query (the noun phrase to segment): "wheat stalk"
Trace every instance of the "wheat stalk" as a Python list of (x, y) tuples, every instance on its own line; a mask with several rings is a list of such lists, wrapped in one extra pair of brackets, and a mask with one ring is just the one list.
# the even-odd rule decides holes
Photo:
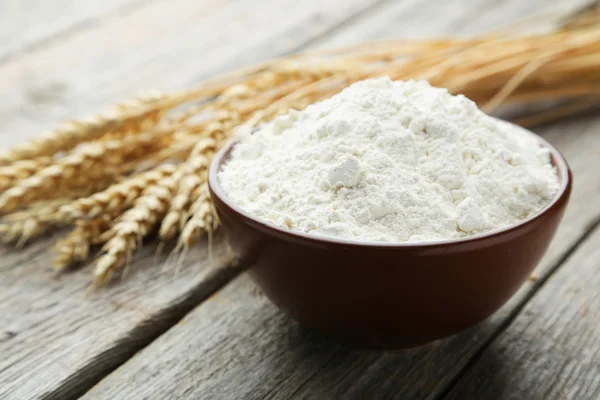
[(191, 134), (187, 132), (178, 132), (182, 135), (174, 134), (172, 142), (165, 147), (153, 153), (149, 154), (141, 162), (136, 163), (138, 168), (143, 169), (151, 168), (169, 161), (176, 162), (181, 162), (186, 160), (199, 139), (198, 134)]

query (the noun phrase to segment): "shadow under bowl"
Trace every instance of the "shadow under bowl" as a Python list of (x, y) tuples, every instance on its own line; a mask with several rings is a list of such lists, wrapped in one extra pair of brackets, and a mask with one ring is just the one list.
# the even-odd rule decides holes
[(208, 182), (219, 219), (234, 253), (248, 265), (250, 275), (270, 300), (303, 325), (323, 333), (342, 342), (356, 346), (394, 349), (419, 346), (457, 333), (485, 319), (497, 310), (517, 291), (544, 254), (564, 213), (571, 191), (572, 177), (568, 165), (557, 149), (535, 134), (523, 131), (536, 137), (542, 146), (549, 150), (560, 181), (560, 188), (554, 199), (540, 212), (517, 225), (472, 237), (442, 241), (411, 243), (365, 243), (320, 237), (288, 230), (253, 217), (230, 200), (219, 183), (218, 172), (228, 158), (235, 143), (228, 145), (216, 155), (210, 168)]

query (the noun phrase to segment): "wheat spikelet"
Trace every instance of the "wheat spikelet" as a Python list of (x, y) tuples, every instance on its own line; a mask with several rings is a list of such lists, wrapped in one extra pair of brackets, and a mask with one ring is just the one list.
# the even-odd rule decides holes
[(182, 166), (179, 172), (181, 179), (177, 184), (178, 188), (176, 195), (171, 203), (169, 211), (163, 220), (159, 232), (159, 237), (163, 240), (169, 240), (175, 237), (182, 228), (187, 218), (188, 209), (190, 205), (198, 195), (198, 188), (206, 178), (205, 174), (210, 164), (212, 157), (224, 139), (235, 124), (239, 119), (239, 115), (236, 113), (220, 111), (216, 113), (203, 131), (203, 135), (207, 137), (198, 141), (195, 146), (189, 158)]
[(59, 208), (69, 200), (62, 199), (53, 201), (43, 202), (34, 205), (29, 209), (11, 214), (6, 216), (0, 226), (0, 231), (3, 243), (15, 243), (16, 247), (20, 247), (30, 240), (48, 231), (56, 225), (63, 223), (58, 212)]
[(7, 244), (14, 243), (17, 248), (22, 247), (27, 241), (44, 233), (49, 228), (49, 224), (36, 218), (27, 219), (0, 224), (0, 234), (3, 236), (2, 241)]
[(188, 210), (190, 206), (200, 194), (200, 187), (206, 179), (206, 175), (212, 158), (222, 143), (229, 135), (234, 126), (242, 120), (239, 114), (234, 112), (227, 113), (218, 113), (214, 120), (208, 124), (204, 133), (208, 138), (199, 141), (196, 145), (188, 159), (181, 169), (181, 180), (178, 185), (178, 191), (171, 204), (169, 211), (163, 220), (159, 232), (159, 237), (163, 240), (169, 240), (174, 238), (181, 230), (185, 224), (188, 217)]
[(28, 160), (20, 160), (5, 166), (0, 166), (0, 193), (9, 188), (16, 183), (33, 175), (42, 169), (48, 166), (52, 163), (52, 157), (39, 157), (39, 158)]
[(172, 175), (177, 168), (173, 165), (167, 164), (145, 172), (140, 173), (128, 178), (117, 184), (113, 185), (101, 192), (96, 193), (91, 196), (78, 199), (61, 207), (59, 211), (65, 220), (85, 219), (94, 219), (106, 214), (112, 215), (121, 211), (131, 206), (144, 190), (151, 186), (156, 184), (165, 177)]
[(171, 203), (169, 211), (163, 220), (159, 232), (160, 240), (169, 240), (175, 237), (185, 222), (188, 209), (193, 200), (198, 196), (198, 189), (206, 179), (206, 173), (212, 157), (217, 147), (217, 141), (210, 138), (199, 140), (187, 161), (182, 165), (181, 170), (182, 178), (177, 192)]
[(178, 244), (179, 248), (187, 249), (197, 241), (203, 234), (212, 234), (218, 226), (218, 220), (210, 198), (210, 193), (206, 182), (200, 187), (198, 197), (194, 203), (190, 206), (190, 217), (183, 229)]
[(120, 221), (110, 230), (112, 237), (103, 247), (103, 254), (96, 264), (95, 273), (95, 285), (101, 285), (106, 284), (114, 271), (125, 259), (129, 258), (141, 240), (154, 230), (157, 225), (166, 214), (169, 208), (172, 197), (175, 193), (181, 175), (179, 170), (173, 174), (160, 180), (157, 184), (148, 188), (144, 192), (142, 196), (137, 199), (134, 206), (123, 214)]
[(163, 144), (166, 136), (172, 133), (172, 129), (144, 133), (121, 140), (110, 140), (90, 143), (83, 145), (71, 154), (43, 169), (34, 175), (20, 182), (0, 195), (0, 214), (12, 211), (35, 200), (44, 199), (49, 193), (70, 188), (84, 187), (95, 181), (105, 180), (111, 177), (115, 178), (124, 173), (125, 162), (140, 157), (154, 149), (160, 148)]
[(138, 131), (147, 126), (149, 121), (156, 122), (163, 111), (171, 105), (166, 95), (153, 95), (146, 97), (141, 97), (117, 106), (114, 112), (106, 115), (99, 115), (68, 122), (61, 125), (54, 130), (44, 134), (39, 138), (26, 142), (0, 154), (0, 165), (7, 164), (18, 160), (29, 159), (42, 156), (52, 155), (60, 151), (70, 150), (78, 144), (97, 138), (107, 133), (118, 131)]
[(104, 215), (98, 218), (90, 220), (81, 220), (76, 222), (76, 227), (63, 239), (57, 242), (54, 249), (56, 254), (54, 261), (54, 266), (56, 270), (61, 271), (71, 266), (88, 260), (90, 255), (90, 250), (93, 246), (102, 244), (101, 238), (103, 233), (109, 230), (114, 221), (109, 215)]

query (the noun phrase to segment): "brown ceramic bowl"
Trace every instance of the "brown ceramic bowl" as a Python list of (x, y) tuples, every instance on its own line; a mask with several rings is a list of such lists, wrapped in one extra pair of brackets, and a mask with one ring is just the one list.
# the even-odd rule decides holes
[(549, 149), (561, 183), (559, 192), (549, 205), (537, 214), (515, 226), (463, 239), (416, 243), (363, 243), (318, 237), (291, 231), (257, 219), (243, 210), (227, 197), (219, 183), (217, 171), (227, 159), (234, 144), (229, 145), (216, 155), (209, 172), (209, 185), (223, 229), (236, 255), (250, 263), (250, 274), (266, 295), (279, 307), (305, 326), (347, 343), (367, 347), (393, 348), (412, 347), (452, 335), (483, 320), (500, 308), (523, 283), (545, 252), (563, 215), (571, 190), (571, 173), (562, 155), (546, 141), (536, 136), (541, 145)]

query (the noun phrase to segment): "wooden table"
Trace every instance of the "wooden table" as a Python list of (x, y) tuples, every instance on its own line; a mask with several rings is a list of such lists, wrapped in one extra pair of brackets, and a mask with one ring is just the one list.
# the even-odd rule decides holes
[[(343, 399), (600, 399), (600, 116), (590, 116), (539, 128), (539, 132), (562, 151), (570, 163), (576, 179), (568, 212), (550, 249), (533, 276), (505, 306), (485, 322), (453, 338), (411, 351), (387, 352), (352, 350), (299, 327), (260, 295), (227, 250), (222, 237), (217, 238), (214, 253), (209, 261), (205, 242), (193, 249), (180, 273), (162, 267), (165, 258), (155, 258), (152, 246), (136, 254), (132, 272), (124, 282), (85, 296), (91, 273), (90, 267), (56, 278), (49, 267), (51, 239), (41, 240), (21, 252), (0, 246), (0, 399), (66, 399), (81, 396), (95, 399), (180, 398), (203, 399)], [(3, 0), (0, 4), (0, 141), (2, 148), (49, 129), (59, 121), (100, 111), (110, 104), (149, 89), (170, 90), (189, 86), (220, 72), (303, 49), (338, 45), (376, 38), (478, 33), (560, 5), (562, 12), (583, 2), (552, 0), (427, 0), (352, 0), (329, 2), (318, 0), (283, 0), (266, 4), (253, 0), (122, 0), (104, 1), (58, 0), (50, 1)]]

